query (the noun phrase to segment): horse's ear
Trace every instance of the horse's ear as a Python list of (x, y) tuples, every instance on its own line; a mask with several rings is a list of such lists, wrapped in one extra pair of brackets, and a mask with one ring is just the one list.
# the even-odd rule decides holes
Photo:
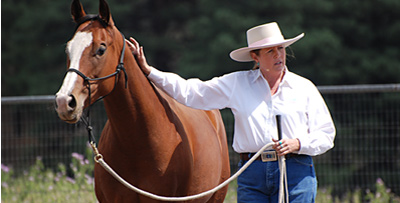
[(110, 12), (109, 7), (106, 1), (104, 0), (100, 0), (100, 4), (99, 9), (100, 18), (105, 22), (107, 23), (105, 24), (109, 24), (110, 18)]
[(78, 22), (78, 18), (79, 19), (83, 17), (87, 15), (86, 14), (84, 10), (82, 5), (79, 0), (73, 0), (72, 4), (71, 5), (71, 13), (72, 17), (75, 22)]

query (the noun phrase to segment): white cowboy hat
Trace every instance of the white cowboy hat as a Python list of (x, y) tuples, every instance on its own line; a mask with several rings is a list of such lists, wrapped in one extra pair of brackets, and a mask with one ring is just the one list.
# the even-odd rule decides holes
[(265, 48), (273, 47), (283, 45), (283, 47), (287, 47), (303, 37), (304, 33), (299, 35), (294, 38), (288, 39), (284, 39), (284, 38), (277, 23), (273, 22), (254, 27), (250, 29), (246, 32), (248, 47), (239, 48), (231, 52), (230, 55), (231, 58), (236, 61), (243, 62), (253, 61), (249, 51)]

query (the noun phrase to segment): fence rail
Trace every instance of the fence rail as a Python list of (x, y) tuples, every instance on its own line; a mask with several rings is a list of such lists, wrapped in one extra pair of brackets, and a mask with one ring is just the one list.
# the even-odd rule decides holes
[(323, 94), (336, 94), (363, 93), (369, 93), (396, 92), (400, 92), (400, 84), (379, 84), (377, 85), (352, 85), (332, 86), (320, 86), (318, 87), (319, 91)]
[[(334, 148), (323, 155), (315, 157), (316, 170), (319, 182), (319, 187), (329, 187), (338, 194), (358, 188), (362, 189), (373, 188), (377, 178), (381, 178), (394, 193), (400, 194), (400, 84), (386, 84), (382, 85), (323, 86), (318, 87), (331, 111), (337, 130)], [(86, 147), (87, 133), (81, 124), (67, 124), (59, 120), (54, 110), (54, 96), (25, 96), (23, 97), (1, 97), (2, 109), (1, 113), (2, 119), (1, 136), (2, 152), (1, 162), (17, 171), (22, 171), (34, 163), (37, 157), (41, 157), (46, 167), (55, 169), (60, 162), (68, 166), (71, 160), (71, 153), (76, 152), (84, 154)], [(98, 137), (107, 118), (102, 104), (96, 104), (91, 111), (94, 132)], [(233, 129), (233, 117), (230, 110), (221, 110), (227, 132), (229, 147), (232, 143)], [(233, 172), (237, 170), (238, 155), (230, 148), (230, 154), (231, 168)]]
[(55, 96), (53, 95), (40, 95), (36, 96), (24, 96), (2, 97), (1, 101), (2, 105), (11, 104), (33, 104), (46, 103), (50, 103), (54, 102)]

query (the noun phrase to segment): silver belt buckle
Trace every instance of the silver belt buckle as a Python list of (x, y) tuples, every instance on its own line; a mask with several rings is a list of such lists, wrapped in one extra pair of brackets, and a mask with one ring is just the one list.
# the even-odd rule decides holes
[(261, 154), (261, 158), (262, 162), (265, 162), (276, 161), (277, 159), (276, 151), (266, 151), (262, 153)]

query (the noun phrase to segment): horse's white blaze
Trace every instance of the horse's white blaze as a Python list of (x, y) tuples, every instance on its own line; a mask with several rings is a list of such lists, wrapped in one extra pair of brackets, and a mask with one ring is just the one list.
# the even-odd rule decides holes
[[(79, 70), (79, 65), (81, 57), (85, 49), (92, 44), (93, 38), (92, 33), (90, 32), (77, 32), (73, 38), (73, 39), (68, 42), (67, 44), (66, 51), (68, 54), (70, 61), (70, 67), (68, 68), (73, 68)], [(74, 87), (74, 84), (78, 78), (79, 77), (76, 73), (72, 72), (68, 72), (65, 77), (62, 86), (57, 94), (61, 94), (70, 95)]]

